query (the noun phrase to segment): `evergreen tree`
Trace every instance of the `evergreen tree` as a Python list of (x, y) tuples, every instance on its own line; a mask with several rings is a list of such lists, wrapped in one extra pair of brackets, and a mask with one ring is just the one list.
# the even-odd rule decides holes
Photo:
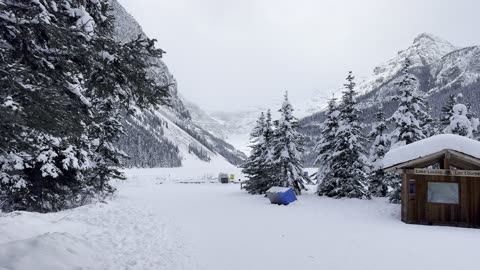
[(330, 173), (319, 186), (318, 191), (319, 195), (339, 198), (343, 197), (356, 198), (369, 198), (370, 196), (368, 191), (366, 175), (366, 163), (367, 159), (363, 151), (364, 147), (365, 139), (362, 133), (360, 123), (360, 112), (357, 108), (356, 93), (355, 88), (354, 77), (351, 71), (346, 79), (348, 81), (345, 85), (346, 89), (343, 93), (342, 102), (343, 102), (339, 117), (340, 119), (339, 126), (334, 139), (333, 144), (335, 148), (331, 160), (331, 169)]
[(423, 119), (425, 123), (423, 127), (425, 131), (426, 137), (430, 137), (436, 135), (441, 134), (441, 123), (438, 119), (434, 119), (432, 116), (432, 108), (427, 102), (427, 113), (426, 118)]
[(168, 100), (166, 86), (157, 85), (148, 75), (149, 59), (161, 56), (161, 50), (155, 49), (153, 40), (138, 39), (123, 45), (114, 41), (112, 23), (114, 18), (109, 15), (109, 1), (40, 0), (36, 1), (20, 0), (3, 0), (0, 4), (0, 90), (0, 168), (0, 198), (2, 210), (55, 211), (84, 204), (96, 199), (101, 199), (113, 193), (114, 189), (109, 183), (112, 178), (124, 178), (118, 169), (123, 154), (113, 145), (122, 131), (121, 119), (123, 111), (133, 112), (134, 107), (143, 108), (154, 105), (166, 104)]
[(303, 160), (302, 155), (303, 151), (303, 137), (296, 129), (298, 124), (296, 118), (292, 115), (293, 109), (288, 99), (288, 93), (285, 94), (285, 99), (280, 110), (281, 115), (274, 133), (272, 144), (272, 163), (274, 164), (274, 168), (278, 170), (278, 181), (280, 186), (293, 187), (297, 194), (301, 194), (301, 190), (305, 188), (304, 183), (309, 181), (303, 176)]
[(372, 130), (369, 135), (369, 137), (373, 142), (370, 151), (370, 160), (372, 168), (369, 177), (369, 190), (372, 196), (381, 197), (386, 197), (388, 189), (388, 185), (394, 180), (395, 175), (388, 173), (384, 172), (382, 163), (385, 155), (388, 151), (390, 147), (390, 143), (388, 137), (386, 133), (387, 129), (386, 120), (384, 116), (383, 107), (380, 107), (378, 112), (376, 114), (376, 122), (372, 126)]
[(463, 96), (460, 94), (456, 96), (450, 95), (449, 99), (442, 109), (441, 121), (443, 128), (443, 133), (452, 134), (468, 137), (473, 139), (478, 131), (479, 119), (475, 117), (470, 111), (470, 104), (465, 105), (460, 102)]
[(268, 131), (272, 127), (269, 127), (270, 123), (270, 112), (267, 113), (267, 120), (264, 113), (262, 112), (250, 136), (251, 146), (252, 150), (250, 155), (242, 166), (243, 168), (242, 172), (247, 176), (248, 180), (246, 183), (245, 188), (250, 194), (264, 194), (273, 184), (267, 168), (269, 164), (267, 160), (269, 152)]
[(440, 133), (439, 127), (439, 123), (432, 117), (431, 116), (432, 109), (430, 105), (427, 101), (424, 102), (425, 106), (425, 114), (421, 114), (421, 121), (422, 125), (421, 127), (426, 138), (436, 135)]
[(474, 133), (478, 132), (479, 119), (474, 117), (469, 111), (468, 107), (464, 104), (458, 103), (453, 106), (452, 111), (453, 112), (450, 118), (450, 122), (448, 126), (444, 129), (444, 133), (454, 134), (474, 139)]
[(457, 102), (457, 96), (451, 94), (448, 98), (444, 105), (441, 109), (440, 120), (440, 126), (442, 133), (446, 128), (450, 126), (450, 120), (453, 114), (453, 106), (458, 103)]
[[(399, 93), (395, 99), (399, 104), (397, 109), (388, 120), (390, 122), (394, 125), (392, 133), (390, 134), (391, 148), (394, 148), (410, 144), (419, 140), (426, 138), (428, 134), (427, 127), (430, 117), (425, 110), (426, 105), (424, 97), (416, 90), (415, 82), (416, 80), (410, 73), (411, 62), (407, 57), (402, 72), (402, 79), (397, 85)], [(392, 203), (399, 203), (401, 199), (401, 182), (399, 176), (391, 183), (391, 191), (389, 196)]]
[(274, 133), (272, 121), (272, 117), (270, 109), (268, 109), (266, 115), (265, 120), (265, 124), (263, 132), (263, 136), (264, 142), (262, 149), (263, 155), (264, 153), (264, 158), (266, 165), (266, 169), (270, 170), (271, 171), (267, 174), (271, 177), (270, 178), (274, 175), (272, 166), (270, 164), (274, 163), (273, 162), (272, 160), (273, 156), (273, 143)]
[(325, 120), (321, 125), (320, 138), (314, 150), (318, 153), (314, 163), (318, 166), (317, 178), (319, 185), (323, 180), (324, 178), (330, 175), (331, 160), (335, 149), (334, 143), (339, 123), (339, 112), (336, 101), (336, 97), (332, 97), (328, 104), (328, 107), (326, 113), (327, 118)]
[(390, 139), (392, 143), (392, 148), (394, 148), (412, 143), (419, 140), (426, 138), (426, 132), (423, 127), (426, 125), (426, 121), (429, 117), (427, 112), (425, 112), (425, 99), (416, 90), (415, 83), (416, 79), (410, 74), (411, 61), (407, 58), (402, 71), (403, 77), (401, 81), (395, 85), (399, 88), (399, 94), (394, 98), (399, 104), (397, 109), (388, 120), (389, 122), (393, 122), (394, 128), (390, 135)]

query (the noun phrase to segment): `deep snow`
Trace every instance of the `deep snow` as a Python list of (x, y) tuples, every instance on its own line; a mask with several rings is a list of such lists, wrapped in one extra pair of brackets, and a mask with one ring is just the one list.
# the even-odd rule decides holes
[[(366, 200), (348, 199), (337, 200), (313, 195), (314, 187), (310, 187), (310, 192), (288, 206), (271, 205), (266, 197), (249, 195), (239, 189), (239, 184), (220, 184), (216, 183), (188, 184), (174, 183), (188, 181), (191, 176), (173, 182), (156, 176), (155, 169), (126, 171), (130, 179), (118, 184), (119, 193), (113, 200), (54, 214), (17, 213), (3, 214), (0, 218), (0, 269), (90, 269), (189, 269), (221, 270), (252, 269), (411, 269), (475, 269), (478, 244), (480, 240), (480, 232), (474, 229), (412, 225), (405, 224), (400, 221), (399, 206), (389, 204), (383, 199)], [(167, 169), (159, 169), (160, 174), (165, 174)], [(172, 169), (171, 174), (174, 178), (176, 174)]]

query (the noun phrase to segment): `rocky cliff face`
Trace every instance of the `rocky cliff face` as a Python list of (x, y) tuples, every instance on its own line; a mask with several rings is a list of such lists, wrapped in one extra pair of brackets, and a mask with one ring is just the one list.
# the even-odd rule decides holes
[[(161, 85), (169, 85), (170, 101), (170, 106), (145, 110), (125, 119), (125, 135), (120, 139), (119, 147), (131, 157), (127, 162), (127, 166), (134, 167), (180, 167), (185, 159), (194, 159), (207, 163), (217, 159), (223, 159), (235, 165), (240, 164), (246, 156), (232, 146), (199, 127), (192, 122), (190, 113), (179, 97), (176, 80), (161, 59), (152, 59), (152, 66), (149, 74)], [(115, 0), (112, 0), (112, 14), (115, 18), (115, 29), (114, 34), (117, 40), (124, 42), (128, 42), (140, 36), (146, 36), (138, 22)]]

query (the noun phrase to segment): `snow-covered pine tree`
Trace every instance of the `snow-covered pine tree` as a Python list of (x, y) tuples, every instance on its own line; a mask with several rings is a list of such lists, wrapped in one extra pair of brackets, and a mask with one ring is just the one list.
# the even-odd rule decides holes
[(318, 187), (318, 195), (339, 198), (343, 197), (354, 198), (371, 198), (368, 190), (366, 174), (367, 164), (366, 166), (367, 159), (364, 153), (364, 147), (365, 139), (362, 133), (360, 122), (360, 112), (357, 107), (356, 95), (354, 77), (350, 71), (345, 85), (346, 89), (343, 93), (342, 104), (339, 117), (340, 121), (333, 144), (335, 149), (331, 159), (331, 172)]
[(266, 158), (268, 151), (268, 145), (267, 138), (265, 138), (266, 130), (269, 129), (265, 114), (262, 112), (255, 126), (250, 135), (251, 149), (250, 155), (242, 166), (242, 172), (247, 176), (248, 180), (246, 183), (245, 188), (250, 194), (264, 194), (272, 185), (271, 180), (268, 174)]
[(316, 166), (318, 166), (317, 178), (319, 185), (323, 180), (324, 178), (330, 176), (331, 158), (335, 150), (334, 142), (339, 123), (339, 112), (335, 97), (333, 96), (328, 103), (328, 107), (326, 113), (326, 117), (325, 121), (321, 125), (320, 137), (315, 149), (318, 155), (314, 162)]
[(298, 124), (296, 118), (292, 115), (293, 108), (288, 99), (288, 93), (285, 93), (285, 99), (280, 110), (281, 115), (274, 133), (272, 144), (273, 153), (272, 158), (272, 163), (274, 164), (274, 168), (278, 170), (278, 185), (288, 187), (293, 187), (297, 194), (301, 194), (301, 190), (305, 189), (304, 184), (309, 181), (303, 176), (303, 160), (302, 155), (303, 151), (303, 137), (296, 129)]
[(393, 130), (390, 135), (390, 139), (392, 144), (392, 148), (394, 148), (412, 143), (419, 140), (426, 138), (426, 133), (423, 127), (427, 124), (423, 121), (429, 118), (428, 114), (425, 110), (425, 98), (416, 90), (415, 79), (410, 73), (411, 62), (407, 57), (402, 72), (402, 80), (395, 85), (398, 87), (398, 95), (393, 99), (399, 102), (398, 108), (388, 120), (390, 122), (394, 125)]
[(432, 117), (432, 108), (427, 102), (426, 104), (426, 111), (427, 113), (422, 120), (424, 124), (423, 123), (424, 134), (428, 137), (434, 136), (442, 133), (440, 128), (441, 122), (436, 119)]
[(267, 170), (266, 174), (270, 179), (272, 183), (276, 174), (276, 172), (273, 167), (273, 150), (274, 152), (273, 145), (274, 133), (272, 119), (271, 111), (269, 108), (266, 113), (264, 130), (263, 133), (264, 144), (263, 145), (262, 151), (264, 155), (265, 166), (266, 172)]
[(160, 57), (162, 51), (155, 49), (153, 40), (140, 39), (124, 44), (114, 42), (112, 22), (114, 18), (109, 15), (109, 1), (40, 0), (36, 1), (18, 0), (3, 0), (0, 4), (0, 59), (0, 123), (0, 168), (0, 206), (1, 210), (55, 211), (84, 204), (96, 198), (104, 198), (115, 190), (107, 183), (113, 178), (123, 178), (118, 168), (122, 154), (112, 145), (122, 130), (120, 120), (123, 111), (132, 112), (135, 107), (141, 108), (168, 102), (166, 87), (155, 84), (154, 80), (147, 76), (150, 57)]
[(452, 114), (450, 118), (450, 122), (448, 126), (444, 129), (444, 133), (450, 134), (454, 134), (467, 137), (473, 139), (476, 132), (478, 132), (479, 119), (473, 116), (469, 111), (468, 107), (464, 104), (459, 103), (452, 106)]
[[(428, 119), (432, 119), (425, 110), (426, 105), (424, 97), (417, 91), (415, 83), (416, 80), (410, 73), (411, 60), (407, 58), (402, 69), (402, 77), (400, 82), (396, 84), (399, 92), (395, 99), (399, 103), (397, 109), (388, 120), (391, 123), (393, 123), (393, 130), (390, 135), (391, 144), (391, 148), (395, 148), (413, 143), (419, 140), (426, 138), (428, 132), (426, 129)], [(391, 191), (389, 196), (392, 203), (399, 203), (401, 199), (401, 183), (398, 176), (391, 184)]]
[(444, 105), (441, 109), (440, 120), (439, 119), (440, 124), (440, 128), (442, 132), (448, 127), (450, 126), (450, 120), (453, 114), (453, 106), (458, 103), (457, 102), (457, 98), (458, 96), (451, 94), (450, 94), (447, 100)]
[(456, 96), (450, 95), (446, 103), (442, 108), (441, 122), (443, 127), (443, 133), (450, 134), (454, 134), (467, 137), (473, 139), (478, 131), (479, 119), (475, 117), (470, 111), (470, 104), (464, 104), (460, 102), (463, 97), (461, 93)]
[(389, 184), (393, 181), (396, 176), (390, 173), (384, 172), (382, 163), (385, 155), (388, 151), (390, 147), (390, 143), (388, 138), (386, 121), (382, 105), (376, 114), (376, 122), (372, 126), (372, 131), (370, 132), (369, 137), (372, 141), (369, 158), (372, 169), (369, 175), (369, 190), (372, 196), (381, 197), (385, 197), (387, 194)]

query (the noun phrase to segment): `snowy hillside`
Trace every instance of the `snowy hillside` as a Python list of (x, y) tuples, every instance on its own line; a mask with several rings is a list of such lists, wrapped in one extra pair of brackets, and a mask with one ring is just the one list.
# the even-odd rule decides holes
[(219, 138), (224, 139), (228, 139), (229, 132), (226, 128), (227, 123), (219, 119), (214, 118), (211, 114), (205, 111), (197, 105), (192, 102), (188, 101), (186, 98), (182, 97), (182, 100), (186, 107), (187, 107), (192, 119), (192, 122), (197, 125), (208, 131)]
[(439, 61), (433, 66), (432, 73), (435, 79), (433, 82), (432, 88), (429, 92), (439, 92), (453, 88), (462, 88), (480, 82), (480, 47), (474, 46), (457, 50), (448, 54)]
[[(480, 47), (476, 46), (464, 48), (459, 48), (440, 38), (430, 34), (422, 33), (414, 39), (413, 44), (406, 49), (399, 52), (396, 57), (376, 67), (372, 75), (362, 81), (358, 81), (357, 90), (361, 95), (358, 99), (359, 105), (363, 110), (364, 122), (368, 125), (373, 119), (379, 105), (383, 104), (387, 117), (392, 113), (395, 106), (391, 99), (396, 93), (395, 84), (398, 80), (401, 67), (407, 57), (412, 61), (411, 72), (415, 78), (419, 89), (428, 95), (428, 100), (432, 108), (432, 113), (434, 117), (438, 115), (442, 106), (450, 94), (462, 93), (466, 101), (479, 100), (480, 96), (480, 54)], [(324, 117), (322, 110), (301, 119), (302, 131), (305, 135), (314, 136), (319, 133), (318, 126)], [(480, 104), (472, 101), (472, 111), (480, 113)], [(312, 156), (307, 152), (307, 162), (311, 162)]]
[[(153, 59), (150, 75), (162, 85), (168, 85), (170, 96), (169, 105), (161, 108), (153, 108), (139, 112), (134, 116), (125, 118), (125, 127), (126, 135), (120, 139), (119, 147), (131, 157), (127, 162), (128, 167), (178, 167), (192, 159), (196, 159), (208, 164), (217, 160), (223, 160), (235, 165), (239, 165), (246, 156), (232, 146), (195, 125), (191, 120), (190, 113), (179, 97), (176, 80), (170, 72), (164, 62), (159, 59)], [(140, 25), (118, 2), (114, 0), (112, 13), (116, 19), (115, 24), (115, 37), (122, 42), (127, 42), (141, 36), (145, 36)]]
[[(250, 152), (249, 143), (249, 135), (253, 127), (261, 112), (265, 112), (268, 108), (254, 107), (249, 108), (244, 111), (234, 112), (206, 111), (201, 108), (197, 105), (184, 99), (184, 102), (191, 114), (192, 120), (195, 124), (201, 127), (216, 136), (226, 141), (237, 149), (247, 154)], [(279, 107), (279, 105), (273, 108)]]

